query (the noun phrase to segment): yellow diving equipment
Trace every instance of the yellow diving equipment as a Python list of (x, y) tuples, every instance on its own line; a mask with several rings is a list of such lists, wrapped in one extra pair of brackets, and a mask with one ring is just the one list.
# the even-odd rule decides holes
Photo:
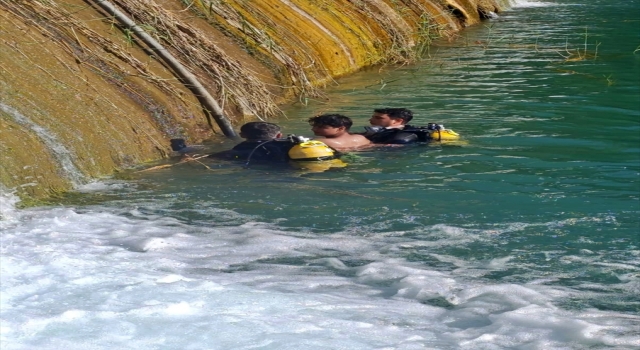
[(314, 140), (308, 140), (299, 143), (295, 145), (290, 149), (288, 153), (289, 157), (293, 160), (306, 160), (310, 161), (315, 160), (327, 160), (335, 158), (335, 151), (322, 142)]
[(336, 159), (325, 160), (319, 161), (292, 161), (291, 164), (295, 167), (299, 169), (304, 170), (308, 172), (322, 172), (328, 170), (332, 168), (343, 168), (347, 166), (347, 164), (341, 160), (336, 158)]
[(293, 160), (292, 164), (296, 167), (315, 172), (319, 172), (327, 170), (331, 168), (340, 168), (345, 167), (348, 165), (336, 157), (335, 151), (321, 141), (311, 140), (301, 137), (295, 137), (294, 140), (299, 141), (288, 152), (289, 157)]
[(453, 130), (445, 129), (437, 129), (435, 130), (430, 130), (430, 138), (435, 141), (451, 141), (458, 140), (460, 139), (460, 135), (454, 131)]

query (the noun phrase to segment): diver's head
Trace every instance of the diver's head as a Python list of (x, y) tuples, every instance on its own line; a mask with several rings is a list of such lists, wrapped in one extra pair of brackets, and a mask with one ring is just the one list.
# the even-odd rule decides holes
[(352, 123), (351, 119), (343, 115), (337, 114), (323, 114), (325, 115), (320, 115), (310, 118), (308, 121), (312, 128), (313, 133), (317, 136), (321, 136), (329, 138), (336, 137), (348, 132), (353, 123)]
[(186, 148), (187, 148), (187, 146), (185, 140), (180, 138), (176, 138), (178, 139), (170, 139), (170, 143), (172, 150), (178, 152)]
[(379, 126), (387, 128), (398, 128), (403, 126), (411, 121), (413, 117), (413, 113), (409, 109), (403, 108), (384, 108), (380, 109), (375, 109), (373, 114), (369, 121), (372, 126)]
[(249, 141), (259, 141), (270, 140), (282, 137), (281, 128), (277, 125), (272, 123), (262, 122), (250, 122), (241, 126), (240, 131), (240, 136), (245, 139)]

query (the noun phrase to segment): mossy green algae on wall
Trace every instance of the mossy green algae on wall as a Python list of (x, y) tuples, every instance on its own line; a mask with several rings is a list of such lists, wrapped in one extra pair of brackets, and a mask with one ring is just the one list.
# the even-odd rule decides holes
[[(109, 69), (109, 62), (90, 56), (89, 52), (102, 50), (76, 30), (79, 45), (84, 51), (71, 56), (64, 41), (62, 46), (55, 36), (60, 35), (53, 27), (46, 28), (44, 23), (35, 22), (38, 18), (22, 17), (0, 7), (2, 38), (0, 47), (0, 181), (5, 189), (13, 189), (22, 197), (44, 197), (68, 189), (89, 179), (113, 173), (116, 169), (158, 159), (166, 155), (166, 137), (177, 130), (198, 127), (178, 119), (178, 109), (184, 108), (186, 115), (188, 106), (177, 101), (166, 103), (162, 100), (164, 93), (145, 81), (132, 74), (133, 69), (124, 65), (121, 61), (115, 61), (129, 73)], [(172, 121), (166, 117), (169, 113), (173, 114)], [(171, 78), (170, 74), (165, 74), (164, 78)], [(35, 25), (44, 27), (40, 31)], [(100, 70), (91, 67), (102, 66)], [(149, 65), (158, 64), (151, 61)]]
[(337, 76), (354, 72), (365, 66), (390, 61), (394, 62), (409, 61), (416, 59), (413, 47), (424, 38), (421, 29), (425, 24), (433, 26), (432, 36), (449, 35), (466, 26), (476, 24), (487, 11), (500, 11), (507, 3), (488, 0), (322, 0), (265, 0), (257, 1), (235, 0), (218, 1), (214, 0), (195, 0), (200, 14), (210, 19), (213, 24), (222, 27), (250, 51), (258, 53), (290, 73), (289, 83), (296, 92), (309, 92), (316, 86), (321, 86)]

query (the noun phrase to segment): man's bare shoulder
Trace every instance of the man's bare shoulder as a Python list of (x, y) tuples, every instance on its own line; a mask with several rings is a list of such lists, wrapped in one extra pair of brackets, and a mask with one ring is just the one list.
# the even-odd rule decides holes
[(365, 137), (361, 135), (357, 134), (345, 134), (339, 137), (332, 138), (319, 137), (315, 139), (324, 143), (328, 146), (333, 148), (339, 151), (351, 151), (356, 150), (370, 146), (372, 143)]
[(369, 140), (364, 136), (360, 134), (349, 134), (349, 138), (352, 140), (362, 141), (364, 142), (368, 142)]
[(368, 147), (372, 145), (371, 141), (362, 135), (358, 134), (349, 134), (348, 141), (344, 143), (346, 144), (344, 145), (354, 150), (356, 150)]

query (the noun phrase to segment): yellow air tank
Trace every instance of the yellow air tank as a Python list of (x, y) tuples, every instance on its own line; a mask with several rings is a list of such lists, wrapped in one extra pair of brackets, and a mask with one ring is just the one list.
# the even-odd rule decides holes
[(348, 164), (339, 159), (329, 159), (331, 160), (311, 161), (298, 161), (290, 162), (297, 168), (307, 172), (314, 172), (312, 173), (322, 172), (326, 171), (332, 168), (344, 168)]
[(442, 129), (440, 130), (435, 130), (431, 131), (430, 135), (433, 140), (438, 141), (451, 141), (458, 140), (460, 139), (460, 135), (452, 130)]
[(318, 161), (334, 159), (335, 158), (335, 154), (334, 150), (329, 147), (325, 144), (320, 141), (311, 140), (303, 142), (297, 144), (290, 149), (288, 153), (289, 157), (293, 160), (300, 161)]
[(340, 168), (345, 167), (348, 165), (336, 157), (335, 151), (322, 142), (313, 140), (306, 140), (308, 141), (301, 142), (292, 147), (288, 152), (289, 156), (293, 161), (293, 165), (296, 167), (309, 172), (322, 172), (330, 169), (331, 168)]

